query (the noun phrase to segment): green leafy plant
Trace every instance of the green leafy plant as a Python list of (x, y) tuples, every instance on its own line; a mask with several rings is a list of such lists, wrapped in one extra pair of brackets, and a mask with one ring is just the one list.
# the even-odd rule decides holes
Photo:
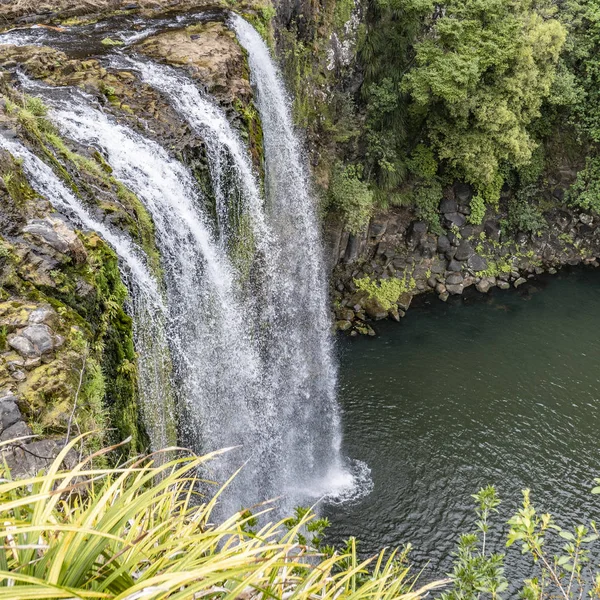
[(131, 600), (135, 598), (181, 600), (204, 597), (232, 600), (236, 598), (331, 598), (417, 600), (443, 583), (437, 582), (416, 590), (408, 567), (397, 552), (383, 553), (365, 560), (359, 558), (355, 545), (326, 557), (312, 546), (298, 542), (302, 529), (320, 529), (322, 525), (308, 510), (297, 514), (295, 520), (261, 525), (257, 532), (249, 531), (247, 525), (257, 517), (267, 518), (264, 511), (255, 516), (241, 510), (214, 526), (210, 517), (222, 489), (206, 499), (197, 495), (197, 470), (219, 453), (201, 457), (172, 448), (148, 457), (141, 457), (112, 469), (93, 468), (92, 460), (117, 448), (106, 448), (67, 471), (61, 471), (62, 462), (81, 440), (77, 438), (65, 447), (45, 474), (13, 482), (5, 469), (0, 486), (1, 537), (4, 550), (0, 555), (0, 600), (77, 598), (113, 600)]

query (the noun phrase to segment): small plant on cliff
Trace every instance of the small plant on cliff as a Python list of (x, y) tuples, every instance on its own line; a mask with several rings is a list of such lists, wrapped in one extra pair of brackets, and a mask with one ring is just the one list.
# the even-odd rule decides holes
[(403, 279), (397, 278), (382, 279), (378, 281), (372, 280), (369, 276), (359, 279), (355, 279), (354, 282), (358, 289), (368, 294), (369, 298), (375, 299), (385, 310), (389, 310), (394, 305), (398, 302), (402, 294), (411, 292), (415, 286), (415, 282), (413, 278), (405, 275)]
[(368, 223), (373, 210), (373, 193), (366, 182), (362, 181), (360, 168), (353, 165), (347, 166), (337, 165), (332, 174), (329, 190), (329, 205), (340, 213), (348, 230), (355, 235), (364, 229)]
[[(303, 528), (317, 527), (318, 522), (309, 511), (293, 521), (262, 525), (256, 533), (248, 529), (249, 522), (258, 516), (265, 520), (265, 512), (254, 516), (242, 510), (214, 526), (211, 515), (222, 489), (210, 498), (199, 497), (197, 471), (218, 452), (202, 458), (178, 449), (179, 458), (167, 459), (169, 451), (140, 458), (113, 469), (94, 469), (88, 458), (69, 471), (60, 471), (61, 463), (79, 442), (76, 438), (61, 453), (45, 475), (13, 482), (5, 471), (0, 487), (1, 542), (4, 548), (0, 555), (0, 599), (101, 598), (105, 600), (186, 600), (194, 598), (233, 599), (331, 598), (416, 600), (441, 584), (435, 583), (416, 590), (407, 565), (394, 553), (383, 553), (365, 560), (358, 557), (355, 543), (342, 552), (326, 556), (298, 540)], [(96, 456), (108, 453), (111, 448), (97, 452)]]

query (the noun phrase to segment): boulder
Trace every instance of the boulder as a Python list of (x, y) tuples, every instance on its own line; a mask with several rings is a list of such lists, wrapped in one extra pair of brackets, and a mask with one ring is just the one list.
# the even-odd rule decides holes
[(459, 273), (452, 273), (447, 276), (446, 281), (446, 285), (447, 289), (449, 285), (463, 285), (463, 276)]
[(490, 289), (496, 285), (495, 278), (491, 277), (484, 277), (476, 284), (476, 288), (479, 292), (484, 293), (488, 293)]
[(406, 312), (409, 308), (411, 304), (413, 296), (410, 293), (406, 292), (402, 294), (401, 295), (398, 300), (397, 303), (400, 309)]
[(4, 430), (0, 436), (0, 442), (8, 441), (23, 437), (32, 435), (32, 431), (29, 426), (28, 427), (24, 421), (18, 421), (13, 425)]
[(43, 306), (34, 310), (30, 315), (28, 320), (30, 324), (41, 324), (46, 322), (56, 315), (55, 311), (49, 307)]
[(23, 336), (19, 335), (10, 335), (7, 340), (9, 345), (20, 354), (23, 356), (30, 358), (37, 356), (36, 350), (32, 342), (27, 338)]
[[(11, 472), (12, 479), (22, 479), (35, 476), (39, 471), (47, 469), (56, 457), (64, 447), (64, 440), (46, 439), (27, 444), (21, 443), (16, 446), (7, 446), (2, 449), (0, 459), (4, 459)], [(76, 453), (72, 449), (67, 455), (62, 465), (67, 469), (72, 469), (77, 463), (78, 458)]]
[(446, 291), (442, 292), (444, 293), (439, 294), (439, 299), (444, 302), (448, 302), (447, 301), (449, 297), (449, 293)]
[(455, 255), (455, 259), (458, 260), (465, 261), (474, 254), (474, 250), (470, 243), (467, 240), (463, 239), (460, 243), (458, 247)]
[(442, 254), (449, 250), (451, 248), (451, 244), (449, 238), (445, 235), (441, 235), (438, 237), (437, 244), (437, 249), (438, 253)]
[(458, 212), (449, 213), (445, 214), (445, 217), (448, 222), (457, 227), (460, 228), (464, 226), (466, 222), (466, 219), (464, 215)]
[(344, 320), (340, 320), (336, 322), (336, 329), (340, 331), (345, 331), (349, 330), (352, 326), (351, 322), (349, 321)]
[(468, 258), (467, 263), (469, 268), (476, 272), (485, 271), (488, 267), (488, 263), (486, 259), (477, 254), (474, 254)]
[(35, 324), (27, 327), (20, 332), (21, 336), (29, 340), (34, 346), (37, 355), (41, 355), (53, 350), (54, 346), (54, 342), (52, 330), (46, 324)]
[(388, 317), (388, 309), (383, 306), (376, 298), (368, 298), (365, 303), (364, 308), (367, 315), (371, 318), (375, 320), (379, 320), (384, 319)]
[(85, 248), (82, 243), (73, 230), (69, 229), (65, 223), (61, 220), (53, 217), (47, 217), (43, 219), (34, 219), (29, 221), (27, 225), (23, 229), (23, 233), (28, 233), (38, 238), (53, 249), (63, 254), (66, 254), (72, 257), (76, 263), (81, 264), (85, 262), (87, 255)]
[(489, 220), (484, 223), (484, 232), (487, 238), (494, 241), (499, 241), (500, 237), (500, 225), (495, 221)]
[(463, 183), (457, 183), (454, 188), (456, 197), (459, 203), (464, 204), (469, 204), (473, 196), (473, 190), (471, 186), (467, 184)]
[(497, 281), (497, 285), (500, 289), (505, 290), (509, 289), (510, 288), (510, 284), (506, 281), (499, 279)]
[(389, 309), (388, 313), (389, 317), (395, 321), (399, 322), (401, 318), (400, 316), (398, 307), (394, 306), (393, 307)]
[(521, 277), (514, 282), (514, 287), (517, 288), (524, 284), (527, 280), (525, 278)]
[(464, 287), (462, 283), (461, 284), (455, 285), (450, 284), (449, 286), (447, 283), (446, 289), (447, 287), (447, 292), (453, 295), (460, 295), (464, 292)]
[(17, 399), (15, 396), (9, 395), (0, 399), (0, 425), (4, 431), (22, 419), (21, 413), (16, 403)]
[(440, 203), (439, 209), (442, 214), (453, 213), (458, 212), (458, 205), (455, 199), (445, 198)]
[(462, 271), (463, 263), (454, 259), (453, 259), (449, 262), (448, 267), (448, 271), (457, 272), (458, 272)]

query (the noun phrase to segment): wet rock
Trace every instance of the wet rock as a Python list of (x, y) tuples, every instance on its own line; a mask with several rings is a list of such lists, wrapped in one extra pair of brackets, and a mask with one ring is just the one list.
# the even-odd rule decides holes
[(461, 285), (462, 287), (463, 281), (463, 276), (459, 273), (452, 273), (447, 276), (446, 281), (446, 287), (448, 288), (449, 285)]
[(28, 225), (23, 228), (23, 233), (28, 233), (38, 238), (53, 249), (63, 254), (69, 255), (74, 259), (76, 263), (81, 264), (85, 262), (87, 255), (83, 244), (74, 231), (68, 228), (64, 222), (59, 219), (52, 217), (46, 217), (43, 219), (35, 219), (28, 222)]
[(387, 318), (388, 314), (388, 309), (383, 306), (376, 298), (369, 298), (365, 303), (364, 308), (367, 315), (371, 318), (375, 320), (381, 320)]
[(439, 282), (436, 286), (435, 290), (438, 295), (443, 294), (445, 291), (446, 293), (446, 287), (443, 283)]
[(474, 250), (470, 243), (467, 240), (463, 239), (458, 246), (457, 251), (455, 257), (458, 260), (465, 261), (474, 254)]
[(467, 263), (469, 268), (476, 272), (485, 271), (488, 267), (488, 263), (486, 259), (477, 254), (474, 254), (468, 258)]
[(398, 307), (394, 306), (393, 307), (389, 309), (388, 313), (389, 317), (395, 321), (399, 322), (401, 318), (400, 316)]
[(488, 293), (490, 289), (496, 285), (496, 281), (495, 278), (490, 278), (486, 277), (481, 279), (476, 285), (477, 290), (482, 293)]
[(401, 295), (397, 302), (398, 307), (402, 310), (406, 312), (409, 308), (411, 304), (413, 297), (410, 293), (406, 292), (402, 294)]
[(340, 320), (336, 322), (336, 329), (340, 331), (346, 331), (350, 329), (352, 327), (352, 323), (349, 321), (344, 320)]
[(527, 280), (525, 278), (521, 277), (514, 282), (514, 287), (517, 288), (524, 284)]
[(450, 294), (446, 291), (445, 291), (440, 294), (439, 295), (439, 299), (444, 302), (448, 302), (447, 301), (449, 298)]
[(464, 292), (464, 287), (462, 283), (457, 285), (449, 284), (446, 285), (447, 291), (448, 292), (453, 295), (460, 295)]
[(37, 355), (41, 355), (53, 350), (54, 346), (54, 341), (52, 331), (46, 324), (38, 324), (36, 325), (31, 325), (22, 330), (20, 335), (30, 341), (33, 345)]
[(353, 321), (355, 317), (354, 311), (352, 309), (344, 308), (345, 309), (340, 309), (336, 311), (336, 315), (339, 321)]
[(501, 290), (506, 290), (510, 288), (510, 283), (509, 283), (506, 281), (499, 279), (498, 278), (497, 283), (498, 288), (503, 289)]
[(451, 224), (459, 228), (463, 227), (466, 223), (466, 219), (464, 215), (458, 212), (450, 213), (445, 215), (446, 220)]
[(584, 225), (591, 226), (594, 220), (593, 216), (588, 214), (582, 213), (579, 217), (580, 222), (584, 224)]
[(25, 422), (19, 421), (11, 426), (5, 429), (0, 436), (0, 442), (8, 441), (23, 437), (32, 435), (32, 431), (29, 426), (27, 426)]

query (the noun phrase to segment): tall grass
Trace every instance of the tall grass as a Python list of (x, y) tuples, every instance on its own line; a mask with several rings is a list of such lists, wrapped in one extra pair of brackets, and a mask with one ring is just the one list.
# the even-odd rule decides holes
[(111, 450), (102, 450), (66, 472), (60, 469), (63, 460), (79, 441), (73, 439), (44, 474), (29, 479), (13, 481), (6, 467), (0, 485), (0, 600), (83, 599), (139, 600), (144, 599), (194, 599), (215, 598), (232, 600), (273, 599), (418, 599), (441, 583), (416, 589), (408, 568), (393, 551), (362, 560), (357, 556), (355, 544), (348, 544), (349, 550), (327, 556), (297, 542), (313, 515), (303, 517), (291, 527), (284, 522), (265, 525), (257, 532), (250, 531), (248, 514), (239, 512), (220, 524), (211, 524), (211, 512), (224, 488), (218, 488), (210, 499), (198, 496), (197, 469), (216, 454), (201, 457), (171, 448), (170, 459), (158, 456), (142, 457), (114, 469), (92, 468), (95, 459)]

